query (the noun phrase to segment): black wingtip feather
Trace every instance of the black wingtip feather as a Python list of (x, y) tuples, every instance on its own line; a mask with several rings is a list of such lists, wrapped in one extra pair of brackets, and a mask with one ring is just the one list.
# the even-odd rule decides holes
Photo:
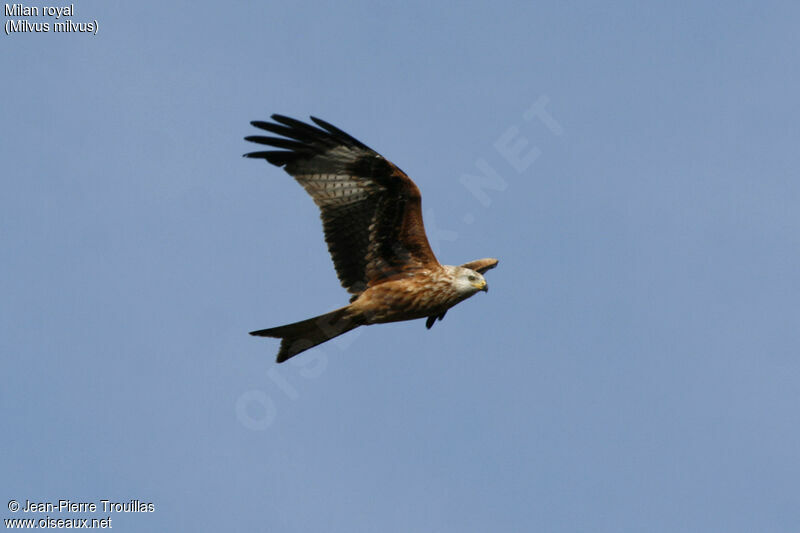
[(296, 156), (293, 152), (285, 151), (261, 151), (257, 152), (245, 153), (242, 157), (260, 159), (264, 159), (272, 164), (280, 167), (285, 165), (291, 161)]
[(248, 141), (275, 146), (293, 151), (305, 151), (307, 155), (324, 148), (331, 148), (342, 144), (371, 151), (370, 148), (342, 130), (325, 121), (314, 116), (310, 117), (316, 126), (279, 114), (274, 114), (270, 116), (274, 122), (256, 120), (249, 122), (252, 126), (281, 136), (287, 139), (278, 139), (273, 137), (253, 136), (245, 137)]
[(352, 145), (369, 150), (371, 149), (364, 144), (345, 132), (329, 123), (328, 122), (313, 116), (310, 116), (311, 120), (320, 127), (332, 134), (336, 137), (346, 141)]
[(280, 114), (274, 114), (270, 116), (274, 122), (256, 120), (249, 122), (254, 127), (281, 136), (277, 137), (254, 135), (245, 137), (246, 141), (282, 149), (284, 151), (259, 151), (243, 154), (248, 158), (264, 159), (274, 165), (282, 167), (300, 158), (312, 157), (316, 153), (321, 153), (330, 148), (343, 144), (366, 148), (364, 145), (347, 134), (322, 120), (312, 117), (312, 120), (321, 127), (317, 127)]

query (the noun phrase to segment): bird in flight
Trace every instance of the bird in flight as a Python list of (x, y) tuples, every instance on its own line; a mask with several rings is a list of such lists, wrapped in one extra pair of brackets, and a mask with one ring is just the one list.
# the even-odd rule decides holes
[(281, 137), (257, 135), (245, 137), (247, 141), (268, 146), (269, 150), (246, 153), (244, 157), (262, 159), (282, 168), (304, 187), (320, 210), (326, 242), (341, 284), (352, 296), (348, 305), (319, 316), (287, 325), (254, 331), (250, 335), (283, 339), (277, 357), (278, 363), (362, 325), (427, 318), (426, 327), (430, 329), (436, 320), (442, 320), (448, 309), (480, 291), (489, 291), (483, 274), (497, 265), (498, 259), (484, 258), (458, 266), (443, 265), (438, 262), (430, 246), (423, 226), (420, 191), (411, 179), (395, 165), (353, 137), (325, 121), (310, 117), (316, 126), (277, 114), (271, 116), (274, 122), (252, 121), (251, 125)]

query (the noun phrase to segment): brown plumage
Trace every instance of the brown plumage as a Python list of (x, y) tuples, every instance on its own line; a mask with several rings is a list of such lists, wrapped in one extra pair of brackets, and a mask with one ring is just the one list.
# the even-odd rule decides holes
[(428, 317), (426, 327), (430, 328), (437, 319), (441, 320), (449, 308), (479, 291), (488, 289), (482, 274), (497, 265), (497, 259), (480, 259), (458, 267), (441, 265), (433, 253), (426, 236), (422, 219), (420, 191), (411, 179), (395, 165), (350, 135), (322, 120), (310, 117), (317, 127), (280, 115), (272, 115), (273, 122), (253, 121), (252, 126), (282, 136), (248, 136), (245, 140), (279, 149), (247, 153), (244, 157), (261, 158), (282, 168), (301, 184), (319, 207), (327, 245), (342, 286), (352, 295), (349, 305), (323, 315), (288, 325), (250, 332), (254, 335), (283, 339), (276, 361), (281, 362), (301, 352), (362, 325)]

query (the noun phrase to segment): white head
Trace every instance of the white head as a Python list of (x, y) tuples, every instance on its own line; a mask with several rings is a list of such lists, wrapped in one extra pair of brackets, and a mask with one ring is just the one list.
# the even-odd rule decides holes
[(479, 291), (488, 292), (488, 286), (483, 276), (479, 273), (473, 270), (464, 267), (450, 266), (448, 268), (454, 277), (453, 285), (456, 289), (458, 293), (467, 296), (474, 294)]

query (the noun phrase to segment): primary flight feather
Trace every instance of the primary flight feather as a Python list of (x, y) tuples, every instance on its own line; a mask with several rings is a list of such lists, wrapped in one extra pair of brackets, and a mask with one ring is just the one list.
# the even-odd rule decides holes
[(279, 149), (251, 152), (244, 157), (263, 159), (282, 168), (304, 187), (320, 210), (327, 245), (342, 286), (352, 295), (349, 305), (317, 317), (287, 325), (255, 331), (250, 334), (282, 339), (276, 362), (282, 362), (299, 353), (362, 325), (426, 318), (429, 329), (437, 319), (441, 320), (448, 309), (479, 291), (487, 291), (488, 287), (482, 274), (497, 265), (498, 260), (491, 258), (476, 260), (458, 267), (439, 264), (426, 237), (422, 217), (420, 191), (411, 179), (395, 165), (353, 137), (325, 121), (312, 117), (315, 126), (281, 115), (272, 115), (273, 122), (253, 121), (251, 125), (281, 137), (257, 135), (245, 137), (247, 141)]

